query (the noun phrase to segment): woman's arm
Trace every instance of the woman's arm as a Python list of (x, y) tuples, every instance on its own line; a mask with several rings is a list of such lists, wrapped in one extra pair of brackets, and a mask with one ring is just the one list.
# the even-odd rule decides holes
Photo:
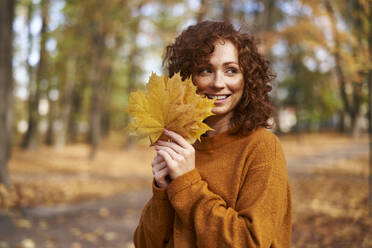
[(144, 207), (140, 221), (134, 235), (134, 242), (136, 247), (165, 247), (170, 238), (173, 225), (174, 214), (174, 210), (170, 204), (166, 190), (169, 184), (168, 173), (168, 169), (165, 162), (161, 156), (156, 156), (152, 163), (152, 171), (154, 178), (152, 186), (153, 190), (153, 196)]
[(142, 248), (155, 248), (166, 247), (166, 245), (169, 241), (171, 234), (173, 226), (174, 214), (174, 210), (170, 203), (165, 189), (161, 189), (156, 187), (154, 179), (153, 186), (153, 196), (147, 203), (143, 209), (139, 224), (136, 229), (134, 235), (134, 241), (135, 247)]

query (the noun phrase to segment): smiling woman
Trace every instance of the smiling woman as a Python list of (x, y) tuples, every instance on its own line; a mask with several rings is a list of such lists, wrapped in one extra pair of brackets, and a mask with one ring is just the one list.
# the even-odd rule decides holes
[[(212, 99), (216, 99), (214, 108), (211, 111), (216, 115), (207, 119), (206, 123), (213, 128), (215, 133), (227, 131), (229, 127), (229, 123), (232, 116), (234, 108), (236, 107), (242, 97), (244, 87), (243, 74), (240, 68), (239, 63), (237, 50), (233, 44), (229, 41), (225, 41), (221, 39), (216, 42), (215, 47), (208, 64), (200, 65), (193, 77), (193, 82), (198, 88), (198, 93), (206, 96)], [(210, 136), (213, 132), (209, 132)]]
[(272, 114), (272, 108), (269, 100), (270, 82), (273, 77), (269, 69), (269, 63), (258, 51), (252, 36), (237, 30), (230, 23), (206, 21), (189, 27), (176, 38), (175, 42), (167, 47), (165, 58), (170, 77), (179, 72), (183, 79), (191, 77), (198, 89), (196, 93), (212, 99), (216, 99), (212, 111), (215, 115), (209, 117), (204, 121), (215, 130), (205, 132), (201, 140), (191, 145), (180, 135), (168, 129), (164, 132), (172, 142), (159, 140), (155, 146), (157, 154), (152, 163), (153, 180), (153, 195), (144, 208), (139, 224), (134, 235), (135, 247), (266, 247), (281, 248), (290, 246), (291, 234), (291, 198), (285, 160), (280, 143), (276, 136), (264, 128), (270, 127), (268, 122)]

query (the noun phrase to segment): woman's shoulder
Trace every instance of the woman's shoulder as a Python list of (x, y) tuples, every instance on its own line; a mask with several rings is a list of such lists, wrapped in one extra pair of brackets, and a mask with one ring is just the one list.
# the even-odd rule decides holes
[(259, 127), (248, 135), (245, 136), (244, 139), (250, 142), (257, 144), (270, 144), (274, 145), (279, 142), (279, 140), (277, 136), (272, 132), (267, 129), (263, 128), (264, 127)]
[(282, 153), (282, 150), (280, 142), (277, 136), (272, 132), (264, 128), (258, 128), (253, 132), (249, 135), (245, 137), (246, 151), (252, 159), (255, 158), (256, 162), (261, 160), (265, 161), (274, 160), (278, 153)]

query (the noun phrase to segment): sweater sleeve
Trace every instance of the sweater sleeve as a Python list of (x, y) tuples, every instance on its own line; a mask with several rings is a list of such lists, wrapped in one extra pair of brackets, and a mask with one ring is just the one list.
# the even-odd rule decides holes
[(167, 196), (166, 189), (157, 188), (153, 182), (152, 186), (153, 192), (153, 196), (147, 203), (144, 208), (138, 225), (135, 231), (134, 236), (134, 243), (135, 247), (142, 248), (156, 248), (165, 247), (169, 241), (171, 235), (171, 231), (173, 226), (174, 215), (174, 211), (169, 201)]
[[(269, 248), (273, 242), (276, 232), (280, 229), (287, 210), (288, 204), (287, 188), (288, 184), (284, 157), (280, 148), (278, 155), (276, 149), (279, 144), (275, 144), (274, 154), (264, 155), (264, 159), (261, 158), (253, 161), (243, 178), (240, 189), (238, 198), (234, 209), (228, 206), (222, 197), (210, 190), (206, 181), (202, 179), (197, 169), (191, 171), (175, 179), (168, 187), (168, 195), (171, 203), (182, 222), (193, 230), (196, 235), (197, 247), (265, 247)], [(262, 151), (256, 151), (257, 154), (262, 154)]]

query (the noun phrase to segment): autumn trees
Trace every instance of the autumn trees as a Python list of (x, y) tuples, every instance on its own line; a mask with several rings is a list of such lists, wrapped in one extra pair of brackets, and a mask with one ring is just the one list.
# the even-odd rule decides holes
[(13, 92), (12, 63), (12, 57), (13, 51), (12, 47), (13, 39), (13, 32), (12, 28), (14, 16), (15, 0), (5, 0), (0, 2), (0, 75), (0, 183), (7, 185), (10, 183), (8, 175), (7, 163), (10, 157), (10, 152), (12, 141), (12, 126), (13, 104), (13, 97), (12, 90)]
[[(367, 83), (370, 61), (368, 29), (371, 25), (370, 1), (364, 0), (347, 1), (313, 0), (309, 1), (301, 0), (250, 0), (190, 1), (168, 0), (164, 1), (152, 0), (75, 1), (63, 0), (56, 1), (44, 0), (37, 1), (21, 0), (17, 4), (17, 21), (16, 40), (20, 42), (14, 44), (16, 61), (21, 61), (14, 66), (16, 79), (15, 105), (17, 110), (13, 124), (15, 132), (16, 145), (21, 144), (26, 150), (45, 144), (60, 147), (72, 142), (89, 142), (92, 148), (89, 156), (93, 159), (102, 137), (113, 131), (125, 134), (124, 128), (130, 120), (126, 112), (129, 94), (134, 88), (142, 87), (152, 71), (162, 74), (161, 60), (164, 47), (171, 42), (180, 30), (189, 24), (207, 19), (225, 19), (252, 32), (260, 38), (260, 47), (269, 58), (277, 77), (274, 83), (273, 99), (278, 110), (293, 109), (297, 117), (297, 129), (318, 130), (322, 127), (334, 128), (337, 124), (342, 131), (357, 135), (367, 113)], [(21, 98), (18, 94), (19, 90), (26, 92)], [(23, 82), (18, 76), (23, 69)]]

